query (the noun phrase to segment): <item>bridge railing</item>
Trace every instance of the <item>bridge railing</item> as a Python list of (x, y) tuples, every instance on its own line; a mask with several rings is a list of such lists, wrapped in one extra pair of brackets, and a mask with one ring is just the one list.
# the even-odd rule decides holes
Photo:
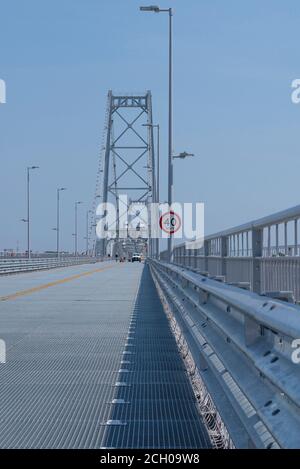
[[(300, 301), (300, 245), (298, 241), (298, 237), (300, 214), (300, 205), (245, 224), (210, 235), (205, 237), (204, 244), (201, 249), (186, 249), (185, 243), (174, 247), (174, 263), (197, 270), (211, 276), (217, 276), (229, 283), (242, 283), (245, 288), (247, 283), (251, 290), (259, 294), (274, 292), (292, 292), (296, 301)], [(167, 253), (163, 252), (161, 256), (162, 261), (167, 259)]]
[(43, 258), (23, 259), (19, 258), (11, 259), (8, 258), (4, 259), (0, 259), (0, 275), (18, 273), (39, 270), (55, 268), (90, 263), (94, 263), (100, 260), (99, 258), (83, 256), (79, 257), (73, 257), (51, 258)]
[[(155, 260), (150, 260), (151, 269), (161, 297), (175, 334), (178, 338), (180, 347), (184, 352), (183, 359), (190, 355), (194, 361), (193, 380), (197, 376), (199, 390), (197, 397), (205, 421), (208, 412), (205, 403), (210, 395), (236, 447), (281, 448), (298, 448), (300, 443), (300, 393), (299, 389), (300, 371), (300, 355), (299, 351), (300, 335), (300, 311), (298, 306), (270, 298), (266, 298), (240, 288), (219, 282), (185, 268)], [(210, 419), (216, 420), (217, 416), (215, 411), (210, 413)], [(186, 353), (182, 337), (187, 344), (189, 354)]]

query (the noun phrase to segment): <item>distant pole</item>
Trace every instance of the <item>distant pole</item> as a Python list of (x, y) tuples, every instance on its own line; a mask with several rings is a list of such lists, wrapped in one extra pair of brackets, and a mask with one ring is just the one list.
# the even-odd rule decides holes
[(58, 188), (57, 191), (57, 225), (56, 229), (57, 233), (57, 257), (59, 257), (60, 253), (60, 214), (60, 192), (66, 190), (66, 188)]
[(77, 209), (78, 205), (79, 204), (75, 203), (75, 247), (74, 252), (76, 257), (77, 255)]
[[(160, 125), (158, 124), (156, 125), (157, 129), (157, 203), (160, 204)], [(160, 245), (159, 232), (158, 235), (156, 242), (157, 243), (156, 250), (157, 257), (159, 260), (160, 256)], [(158, 210), (158, 214), (159, 216), (159, 212)]]
[[(160, 201), (160, 125), (158, 124), (146, 123), (148, 124), (141, 124), (144, 126), (150, 128), (156, 128), (157, 130), (157, 169), (156, 188), (156, 196), (157, 200), (156, 201), (159, 205)], [(159, 236), (156, 240), (156, 255), (159, 260), (160, 255), (159, 254)]]
[(160, 125), (158, 124), (156, 125), (157, 129), (157, 198), (158, 204), (160, 201)]
[(38, 166), (30, 166), (32, 167), (27, 167), (27, 221), (27, 256), (29, 260), (31, 258), (30, 245), (30, 171), (39, 168)]
[[(173, 108), (172, 97), (172, 51), (172, 17), (173, 15), (171, 7), (169, 10), (169, 130), (168, 153), (168, 201), (169, 209), (172, 210), (173, 196), (173, 158), (172, 151), (173, 153), (172, 132), (172, 112)], [(169, 262), (173, 262), (173, 233), (170, 233), (168, 240), (168, 257)]]
[(89, 247), (89, 214), (93, 213), (92, 212), (91, 210), (87, 210), (86, 215), (86, 254), (88, 257)]
[(31, 258), (30, 249), (30, 169), (31, 168), (27, 167), (27, 256), (29, 260)]
[(75, 201), (75, 240), (74, 253), (76, 257), (78, 252), (77, 246), (78, 238), (78, 205), (83, 203), (81, 201), (77, 201), (76, 203)]
[[(167, 12), (169, 16), (169, 104), (168, 133), (168, 200), (169, 210), (173, 209), (172, 208), (173, 198), (173, 159), (172, 124), (173, 103), (172, 100), (172, 73), (173, 65), (172, 61), (173, 57), (173, 50), (172, 43), (173, 37), (172, 24), (173, 12), (172, 8), (162, 9), (157, 6), (150, 5), (152, 6), (141, 6), (140, 9), (141, 11), (158, 13), (163, 12)], [(168, 261), (171, 262), (173, 261), (173, 233), (170, 233), (168, 239)]]
[(59, 205), (60, 199), (60, 191), (61, 190), (57, 189), (57, 257), (59, 257), (59, 225), (60, 209)]
[(86, 255), (88, 255), (89, 240), (88, 239), (88, 232), (89, 216), (89, 212), (87, 209), (86, 216)]

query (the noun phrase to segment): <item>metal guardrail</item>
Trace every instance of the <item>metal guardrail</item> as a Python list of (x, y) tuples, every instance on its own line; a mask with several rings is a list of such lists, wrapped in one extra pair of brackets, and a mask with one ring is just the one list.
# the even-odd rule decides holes
[(100, 260), (99, 258), (91, 257), (72, 257), (68, 258), (45, 258), (23, 259), (0, 259), (0, 275), (10, 274), (17, 273), (39, 270), (56, 268), (89, 263), (94, 263)]
[(219, 282), (177, 266), (154, 260), (150, 260), (151, 269), (155, 280), (159, 285), (166, 301), (180, 327), (201, 377), (224, 423), (235, 446), (239, 448), (249, 447), (266, 448), (300, 448), (300, 364), (296, 364), (292, 359), (292, 353), (298, 350), (292, 347), (293, 340), (300, 338), (300, 308), (294, 305), (262, 296), (242, 289)]
[[(19, 252), (6, 250), (4, 251), (0, 251), (0, 259), (28, 259), (28, 257), (27, 252)], [(57, 252), (51, 251), (46, 251), (44, 252), (31, 252), (31, 259), (38, 258), (57, 258)], [(76, 256), (72, 253), (60, 252), (60, 258), (81, 257), (86, 257), (86, 253), (82, 254), (82, 253), (76, 255)]]
[[(245, 224), (210, 235), (205, 237), (204, 246), (200, 249), (186, 249), (185, 244), (181, 244), (174, 247), (174, 263), (180, 265), (197, 269), (201, 272), (207, 272), (212, 276), (223, 276), (226, 282), (249, 282), (251, 290), (257, 293), (265, 293), (269, 291), (288, 291), (293, 293), (295, 300), (300, 301), (300, 245), (298, 241), (298, 235), (300, 215), (300, 205)], [(167, 253), (163, 252), (161, 256), (161, 260), (167, 260)]]

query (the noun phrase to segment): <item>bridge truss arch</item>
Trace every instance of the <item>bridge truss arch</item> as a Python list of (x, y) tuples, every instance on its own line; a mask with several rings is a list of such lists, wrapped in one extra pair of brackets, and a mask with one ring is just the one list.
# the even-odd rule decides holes
[[(95, 251), (97, 255), (108, 255), (107, 248), (111, 245), (110, 254), (128, 257), (133, 252), (148, 253), (155, 256), (155, 244), (151, 237), (151, 215), (150, 204), (157, 202), (157, 196), (155, 170), (155, 159), (153, 139), (152, 98), (150, 90), (142, 94), (115, 94), (109, 90), (107, 100), (107, 105), (102, 152), (100, 159), (94, 205), (95, 212), (94, 227), (100, 222), (104, 225), (105, 239), (95, 238)], [(113, 218), (107, 216), (107, 204), (113, 204), (115, 211)], [(102, 206), (102, 211), (98, 209), (100, 202)]]

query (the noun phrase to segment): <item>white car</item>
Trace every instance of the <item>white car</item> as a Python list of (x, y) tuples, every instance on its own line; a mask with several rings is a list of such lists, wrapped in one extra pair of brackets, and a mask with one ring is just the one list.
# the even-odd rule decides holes
[(142, 258), (141, 260), (141, 255), (137, 253), (134, 253), (132, 256), (132, 257), (131, 261), (134, 262), (141, 262)]

